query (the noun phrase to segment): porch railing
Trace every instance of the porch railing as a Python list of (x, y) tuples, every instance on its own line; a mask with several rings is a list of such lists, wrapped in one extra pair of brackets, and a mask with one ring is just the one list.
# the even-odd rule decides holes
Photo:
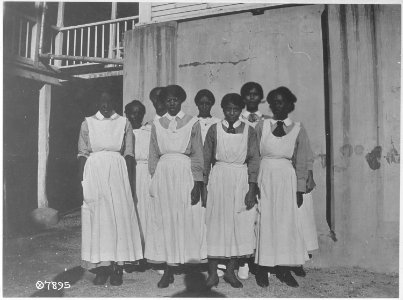
[[(99, 63), (120, 62), (123, 58), (124, 53), (123, 38), (126, 31), (133, 29), (139, 18), (138, 16), (129, 17), (109, 20), (98, 22), (59, 28), (55, 26), (51, 25), (42, 26), (43, 30), (43, 43), (40, 56), (47, 61), (50, 65), (60, 67), (71, 67)], [(7, 13), (4, 14), (4, 32), (3, 39), (4, 55), (16, 59), (29, 62), (34, 60), (35, 50), (37, 46), (38, 31), (42, 29), (37, 20), (34, 16), (29, 16), (12, 9), (7, 9)], [(56, 59), (52, 56), (59, 56)]]
[[(59, 28), (55, 35), (50, 37), (51, 43), (51, 48), (50, 53), (59, 55), (70, 56), (90, 57), (97, 58), (122, 59), (124, 53), (123, 42), (124, 32), (133, 29), (138, 20), (138, 16), (131, 16), (133, 17), (122, 18), (98, 22), (66, 27)], [(60, 66), (67, 67), (82, 64), (90, 64), (91, 62), (64, 60)], [(51, 58), (50, 64), (55, 65), (55, 63)]]
[(25, 15), (16, 11), (12, 11), (12, 13), (4, 14), (4, 40), (3, 44), (4, 50), (4, 54), (8, 56), (13, 56), (19, 58), (27, 59), (31, 59), (33, 56), (32, 46), (35, 44), (35, 34), (38, 29), (36, 25), (37, 22), (35, 18), (27, 15)]

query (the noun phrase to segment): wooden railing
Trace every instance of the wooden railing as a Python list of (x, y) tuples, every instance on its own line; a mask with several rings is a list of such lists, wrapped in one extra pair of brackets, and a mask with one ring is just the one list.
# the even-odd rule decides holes
[[(62, 67), (70, 67), (95, 63), (117, 63), (122, 64), (124, 51), (123, 38), (126, 31), (133, 29), (139, 17), (135, 16), (73, 26), (59, 28), (51, 25), (40, 26), (40, 18), (29, 16), (12, 9), (7, 9), (7, 13), (4, 14), (4, 56), (30, 63), (39, 58), (53, 66)], [(38, 39), (40, 29), (44, 29), (42, 43)]]
[[(51, 41), (54, 40), (50, 53), (54, 54), (63, 55), (68, 57), (72, 56), (79, 57), (98, 58), (123, 59), (123, 42), (124, 32), (133, 29), (138, 20), (138, 16), (110, 20), (86, 24), (60, 28), (54, 37), (51, 37)], [(89, 64), (89, 62), (70, 60), (68, 59), (63, 61), (60, 66), (64, 67), (73, 66), (79, 64)], [(49, 63), (55, 64), (52, 59)]]
[(33, 59), (33, 45), (35, 44), (36, 32), (38, 29), (36, 25), (36, 19), (33, 17), (25, 15), (13, 10), (11, 14), (9, 10), (8, 13), (4, 15), (4, 41), (3, 46), (5, 56), (13, 56), (18, 58), (29, 59)]

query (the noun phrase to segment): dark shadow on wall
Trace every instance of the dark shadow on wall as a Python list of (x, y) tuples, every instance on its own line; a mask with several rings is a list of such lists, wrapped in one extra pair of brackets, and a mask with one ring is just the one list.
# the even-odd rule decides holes
[(49, 154), (47, 170), (47, 194), (49, 206), (63, 213), (79, 207), (82, 202), (82, 193), (81, 184), (78, 179), (77, 146), (80, 128), (84, 118), (92, 115), (96, 113), (96, 102), (102, 90), (109, 90), (116, 98), (118, 105), (117, 112), (122, 115), (122, 76), (116, 76), (107, 78), (77, 80), (67, 83), (61, 87), (54, 87), (52, 90), (51, 112), (49, 130)]
[(13, 235), (17, 233), (26, 232), (30, 230), (29, 213), (37, 207), (37, 177), (38, 155), (38, 113), (39, 91), (41, 84), (33, 80), (21, 78), (5, 76), (3, 80), (3, 176), (3, 214), (4, 236)]

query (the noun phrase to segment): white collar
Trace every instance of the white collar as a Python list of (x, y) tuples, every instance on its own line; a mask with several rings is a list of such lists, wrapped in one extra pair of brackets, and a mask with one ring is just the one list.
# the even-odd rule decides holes
[(95, 115), (95, 117), (99, 120), (110, 119), (114, 120), (115, 119), (119, 116), (116, 112), (113, 113), (110, 118), (105, 118), (99, 110)]
[(179, 119), (183, 119), (185, 115), (185, 114), (182, 110), (178, 112), (176, 116), (172, 116), (168, 113), (167, 113), (163, 116), (167, 118), (170, 120), (172, 120), (176, 119), (177, 116)]
[(156, 114), (154, 118), (154, 121), (157, 121), (161, 118), (163, 117)]
[[(248, 119), (248, 118), (251, 113), (252, 112), (250, 112), (246, 110), (244, 110), (241, 115), (246, 119)], [(254, 114), (258, 116), (260, 119), (263, 115), (262, 112), (258, 111), (254, 112)]]
[[(240, 126), (242, 122), (239, 120), (238, 120), (233, 124), (233, 128), (236, 128)], [(228, 124), (227, 120), (224, 119), (222, 122), (223, 125), (227, 128), (229, 128), (229, 122)]]
[[(286, 120), (282, 120), (284, 124), (284, 125), (288, 127), (289, 126), (292, 124), (292, 120), (289, 118), (284, 119)], [(275, 125), (276, 123), (277, 125), (277, 121), (282, 121), (280, 120), (278, 120), (270, 119), (271, 124)]]

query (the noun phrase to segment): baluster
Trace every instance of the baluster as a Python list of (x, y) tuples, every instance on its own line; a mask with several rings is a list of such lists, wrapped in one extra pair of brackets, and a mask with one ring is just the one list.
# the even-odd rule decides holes
[(91, 31), (91, 27), (88, 27), (87, 36), (87, 55), (89, 58), (90, 54), (90, 39)]
[(98, 26), (95, 26), (95, 44), (94, 53), (94, 57), (97, 57), (97, 41), (98, 29), (97, 31)]
[(105, 42), (105, 29), (103, 24), (102, 26), (102, 51), (101, 55), (102, 53), (102, 58), (104, 58), (104, 52), (105, 48), (104, 50)]
[[(68, 56), (69, 54), (69, 52), (70, 48), (69, 50), (70, 40), (70, 30), (68, 30), (67, 33), (67, 47), (66, 52)], [(70, 65), (69, 64), (69, 60), (66, 60), (66, 66)]]
[[(74, 41), (73, 45), (74, 43), (73, 47), (74, 45), (73, 51), (73, 55), (76, 56), (76, 31), (78, 30), (74, 29)], [(76, 64), (76, 60), (74, 60), (73, 62), (74, 66)]]
[(20, 18), (19, 27), (19, 35), (18, 50), (18, 56), (22, 56), (21, 54), (22, 38), (23, 22), (22, 18), (21, 20)]
[[(81, 28), (81, 36), (80, 51), (80, 56), (83, 56), (82, 52), (83, 54), (83, 28)], [(81, 64), (84, 62), (80, 61), (80, 65)]]
[(127, 25), (128, 21), (126, 21), (128, 20), (124, 21), (124, 32), (128, 31), (127, 30)]
[(29, 21), (27, 21), (26, 34), (25, 47), (26, 45), (25, 50), (25, 56), (26, 58), (30, 57), (28, 56), (29, 46), (28, 48), (29, 44), (29, 33), (30, 25)]
[[(50, 45), (50, 53), (53, 54), (53, 45), (54, 35), (53, 30), (51, 34)], [(51, 66), (53, 62), (52, 58), (50, 58), (49, 63)]]
[(120, 24), (121, 23), (117, 22), (117, 26), (116, 39), (116, 58), (120, 58), (120, 32), (119, 27), (120, 29)]
[(132, 20), (132, 29), (134, 29), (135, 24), (135, 20)]

